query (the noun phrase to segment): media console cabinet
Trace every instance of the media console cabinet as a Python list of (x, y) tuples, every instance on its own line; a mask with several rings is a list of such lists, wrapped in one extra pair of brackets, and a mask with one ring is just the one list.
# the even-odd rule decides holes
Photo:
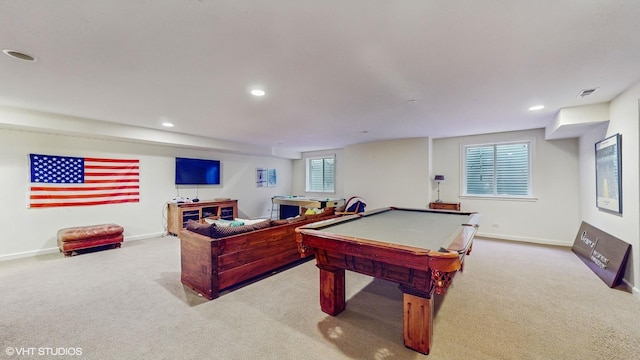
[(177, 236), (186, 225), (187, 221), (190, 220), (201, 222), (201, 219), (209, 217), (217, 217), (221, 219), (233, 220), (238, 217), (237, 200), (226, 199), (224, 200), (210, 200), (193, 203), (168, 203), (167, 216), (167, 229), (168, 233)]

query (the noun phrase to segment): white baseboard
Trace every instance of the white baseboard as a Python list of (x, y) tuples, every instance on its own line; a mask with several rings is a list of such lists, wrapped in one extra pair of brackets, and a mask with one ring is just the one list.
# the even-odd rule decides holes
[(634, 295), (633, 296), (639, 300), (640, 300), (640, 289), (636, 287), (635, 287), (625, 279), (623, 277), (622, 281), (630, 292)]
[(489, 238), (501, 240), (507, 240), (537, 244), (558, 246), (569, 247), (573, 246), (573, 241), (571, 242), (562, 241), (549, 239), (545, 239), (525, 237), (496, 234), (477, 232), (476, 236), (479, 237)]
[[(0, 255), (0, 262), (5, 261), (18, 259), (39, 256), (51, 254), (59, 253), (59, 247), (54, 247), (50, 248), (41, 249), (10, 254)], [(153, 233), (133, 236), (127, 236), (124, 240), (125, 242), (141, 240), (156, 237), (163, 236), (164, 234), (162, 231), (157, 233)]]
[(23, 252), (3, 255), (0, 255), (0, 262), (5, 261), (18, 259), (39, 256), (46, 255), (50, 254), (59, 253), (59, 247), (49, 248)]
[(129, 236), (125, 237), (125, 241), (133, 241), (146, 239), (150, 238), (159, 237), (165, 235), (165, 233), (163, 232), (160, 232), (156, 233), (152, 233), (139, 235), (133, 236)]

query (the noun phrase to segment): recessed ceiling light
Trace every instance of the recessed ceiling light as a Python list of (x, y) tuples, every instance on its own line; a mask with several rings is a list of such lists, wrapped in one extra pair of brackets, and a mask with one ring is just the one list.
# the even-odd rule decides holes
[(535, 111), (540, 110), (544, 108), (544, 105), (535, 105), (537, 106), (532, 106), (528, 109), (531, 111)]
[(163, 121), (162, 126), (167, 127), (174, 127), (174, 124), (170, 122), (164, 122)]
[(264, 90), (258, 89), (253, 89), (252, 91), (251, 89), (251, 94), (258, 97), (264, 96), (266, 94)]
[(35, 62), (36, 60), (34, 57), (25, 53), (13, 50), (7, 49), (6, 49), (2, 52), (9, 56), (20, 60), (32, 62)]

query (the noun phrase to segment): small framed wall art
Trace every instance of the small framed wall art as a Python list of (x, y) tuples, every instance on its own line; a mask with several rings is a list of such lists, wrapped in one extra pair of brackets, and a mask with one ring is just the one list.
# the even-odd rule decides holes
[(256, 183), (257, 187), (277, 187), (277, 170), (270, 168), (256, 168)]

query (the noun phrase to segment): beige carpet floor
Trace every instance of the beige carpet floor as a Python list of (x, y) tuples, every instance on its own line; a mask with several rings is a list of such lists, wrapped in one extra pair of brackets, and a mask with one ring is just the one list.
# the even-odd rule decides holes
[[(0, 262), (0, 359), (15, 359), (319, 359), (640, 359), (640, 301), (624, 290), (609, 288), (568, 249), (482, 239), (476, 239), (473, 251), (466, 261), (465, 271), (457, 275), (446, 296), (437, 298), (433, 347), (430, 355), (425, 356), (404, 347), (402, 335), (402, 294), (395, 284), (347, 271), (347, 310), (334, 318), (320, 311), (318, 299), (318, 268), (310, 261), (223, 294), (220, 298), (210, 301), (198, 296), (180, 283), (179, 240), (174, 236), (124, 242), (123, 248), (90, 253), (67, 258), (59, 254)], [(80, 349), (81, 355), (67, 355)]]

